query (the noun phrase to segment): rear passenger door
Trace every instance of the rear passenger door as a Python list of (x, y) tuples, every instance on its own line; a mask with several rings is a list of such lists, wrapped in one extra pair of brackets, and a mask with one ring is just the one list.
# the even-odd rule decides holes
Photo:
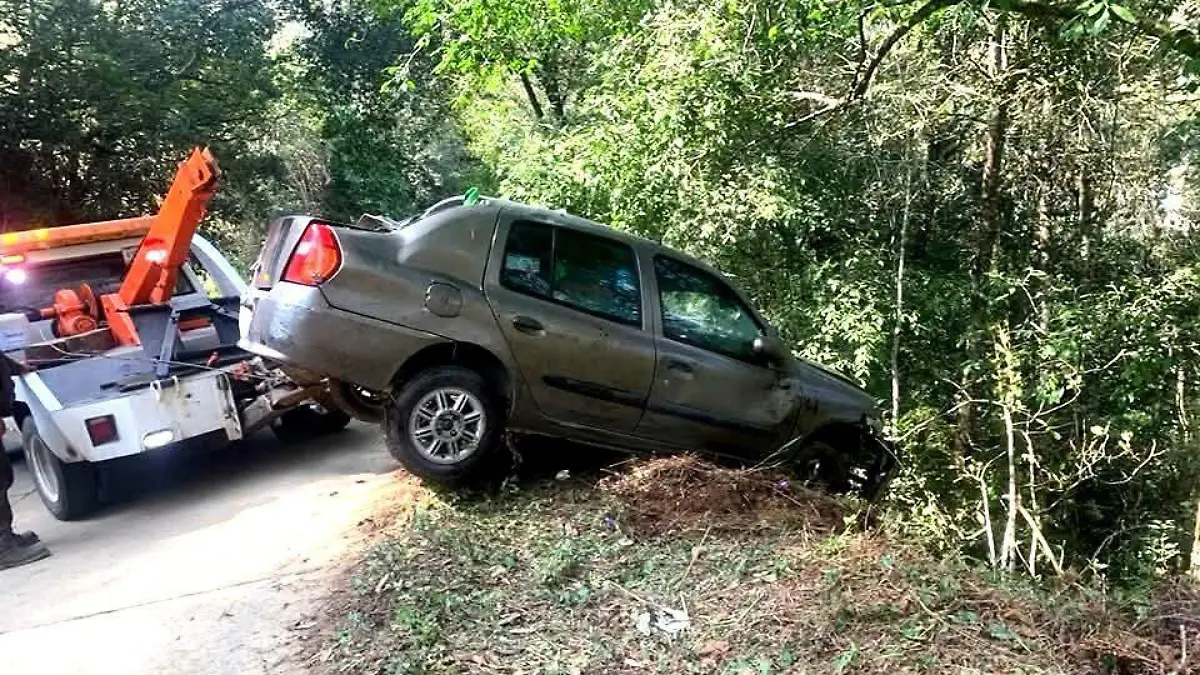
[(496, 246), (504, 246), (499, 256), (494, 255), (488, 273), (487, 292), (498, 321), (540, 413), (554, 421), (628, 434), (634, 432), (649, 392), (654, 369), (655, 342), (646, 325), (642, 282), (635, 250), (624, 241), (560, 224), (521, 219), (506, 222), (502, 215)]
[(639, 436), (681, 446), (733, 453), (775, 448), (790, 434), (798, 411), (797, 398), (789, 388), (791, 381), (753, 352), (754, 339), (765, 334), (766, 327), (724, 279), (681, 260), (658, 254), (653, 262), (661, 336), (658, 346), (654, 382), (645, 414), (636, 432)]

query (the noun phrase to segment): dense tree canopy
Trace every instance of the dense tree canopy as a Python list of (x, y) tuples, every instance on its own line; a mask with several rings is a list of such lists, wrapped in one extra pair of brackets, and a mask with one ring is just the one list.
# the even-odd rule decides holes
[(88, 0), (0, 2), (0, 227), (127, 213), (151, 205), (171, 164), (192, 142), (214, 143), (230, 175), (211, 227), (239, 256), (252, 252), (269, 216), (296, 208), (349, 219), (364, 211), (400, 215), (470, 185), (570, 211), (677, 246), (712, 261), (737, 279), (800, 353), (836, 366), (864, 383), (890, 410), (888, 425), (905, 450), (905, 469), (887, 504), (888, 525), (997, 566), (1041, 575), (1070, 568), (1131, 582), (1187, 568), (1200, 492), (1200, 448), (1196, 447), (1200, 330), (1196, 152), (1200, 138), (1200, 6), (1194, 3), (935, 0), (875, 3), (838, 0), (649, 1), (345, 0), (338, 1), (101, 3)]
[(244, 153), (276, 92), (265, 45), (275, 30), (275, 19), (264, 3), (240, 1), (208, 2), (186, 1), (101, 3), (88, 1), (6, 0), (0, 3), (0, 72), (5, 74), (0, 84), (0, 199), (4, 202), (3, 223), (34, 221), (60, 223), (143, 210), (151, 197), (162, 191), (172, 163), (190, 144), (209, 143), (230, 157)]

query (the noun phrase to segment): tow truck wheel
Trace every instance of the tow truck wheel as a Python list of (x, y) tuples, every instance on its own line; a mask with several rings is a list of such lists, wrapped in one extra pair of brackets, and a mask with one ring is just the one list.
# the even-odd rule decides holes
[(337, 381), (331, 381), (329, 385), (329, 396), (333, 404), (355, 419), (372, 424), (381, 424), (384, 417), (384, 408), (387, 400), (385, 395), (378, 392), (374, 392), (345, 382)]
[(350, 423), (351, 417), (343, 411), (329, 407), (317, 407), (306, 405), (289, 411), (281, 416), (270, 428), (279, 440), (288, 443), (298, 442), (309, 438), (331, 434), (342, 430)]
[(84, 517), (95, 510), (99, 502), (95, 466), (89, 462), (66, 463), (59, 459), (48, 447), (40, 435), (32, 417), (27, 417), (22, 424), (23, 446), (39, 496), (48, 509), (57, 519), (67, 521)]

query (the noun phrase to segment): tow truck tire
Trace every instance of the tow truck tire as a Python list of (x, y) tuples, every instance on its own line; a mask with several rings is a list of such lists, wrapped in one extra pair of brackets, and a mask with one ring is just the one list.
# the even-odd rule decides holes
[(24, 449), (39, 497), (55, 518), (65, 521), (75, 520), (93, 513), (99, 504), (99, 488), (95, 465), (89, 462), (67, 463), (59, 459), (49, 448), (40, 435), (32, 417), (27, 417), (22, 424), (22, 436)]
[(355, 419), (371, 424), (381, 424), (384, 417), (384, 407), (386, 403), (386, 396), (377, 392), (372, 392), (352, 384), (339, 381), (330, 381), (329, 386), (329, 397), (334, 405)]
[(341, 431), (350, 423), (351, 417), (343, 411), (329, 407), (319, 410), (311, 406), (305, 405), (289, 411), (281, 416), (271, 427), (272, 431), (279, 440), (286, 443), (300, 442), (309, 438), (327, 435)]

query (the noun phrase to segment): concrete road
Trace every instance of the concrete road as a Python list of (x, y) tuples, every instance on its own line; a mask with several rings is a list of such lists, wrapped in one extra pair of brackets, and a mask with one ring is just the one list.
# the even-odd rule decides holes
[(365, 426), (354, 426), (339, 435), (285, 447), (267, 433), (227, 451), (185, 461), (163, 456), (155, 465), (144, 464), (135, 474), (145, 487), (87, 521), (65, 524), (52, 519), (39, 500), (22, 465), (13, 492), (17, 529), (34, 529), (53, 551), (51, 559), (0, 573), (0, 671), (3, 675), (265, 673), (301, 673), (297, 643), (347, 556), (362, 544), (365, 528), (358, 526), (381, 504), (403, 491), (404, 480), (383, 448), (379, 431)]

